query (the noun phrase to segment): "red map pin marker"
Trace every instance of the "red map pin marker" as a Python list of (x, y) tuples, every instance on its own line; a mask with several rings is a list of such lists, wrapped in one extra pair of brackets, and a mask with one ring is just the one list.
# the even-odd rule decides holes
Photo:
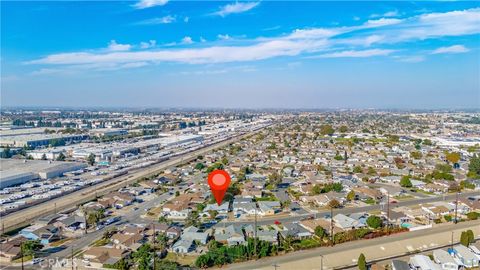
[(213, 170), (208, 176), (208, 183), (211, 189), (211, 191), (216, 200), (218, 205), (221, 205), (222, 202), (227, 189), (230, 183), (231, 179), (230, 175), (225, 171), (223, 170)]

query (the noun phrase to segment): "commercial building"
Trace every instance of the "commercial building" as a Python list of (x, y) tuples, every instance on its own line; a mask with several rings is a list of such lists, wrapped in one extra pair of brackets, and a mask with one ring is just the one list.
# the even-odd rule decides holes
[(61, 162), (38, 160), (29, 160), (7, 159), (0, 159), (0, 188), (3, 188), (24, 183), (30, 181), (37, 179), (47, 179), (60, 176), (68, 172), (78, 170), (87, 167), (87, 164), (74, 162)]

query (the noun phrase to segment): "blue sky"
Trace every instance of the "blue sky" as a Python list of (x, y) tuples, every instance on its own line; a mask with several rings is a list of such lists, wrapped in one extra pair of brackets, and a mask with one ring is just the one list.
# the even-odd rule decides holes
[(205, 107), (256, 108), (480, 108), (480, 4), (476, 2), (328, 2), (324, 1), (296, 2), (281, 1), (201, 2), (154, 0), (137, 1), (45, 2), (1, 1), (1, 106)]

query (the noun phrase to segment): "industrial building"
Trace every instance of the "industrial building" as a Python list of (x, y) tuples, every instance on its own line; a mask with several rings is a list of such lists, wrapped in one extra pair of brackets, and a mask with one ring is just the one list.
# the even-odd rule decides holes
[(20, 184), (37, 179), (47, 179), (57, 177), (69, 172), (85, 168), (88, 164), (75, 162), (61, 162), (38, 160), (30, 160), (8, 159), (0, 159), (0, 188), (3, 188)]

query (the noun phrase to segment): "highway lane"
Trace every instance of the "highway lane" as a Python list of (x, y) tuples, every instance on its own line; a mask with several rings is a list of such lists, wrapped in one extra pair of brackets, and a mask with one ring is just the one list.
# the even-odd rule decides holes
[[(313, 215), (316, 218), (320, 218), (330, 214), (330, 210), (325, 210), (316, 213), (312, 213), (299, 215), (282, 217), (283, 216), (275, 216), (260, 218), (257, 219), (257, 223), (259, 226), (264, 225), (272, 225), (275, 221), (279, 221), (283, 223), (294, 222)], [(401, 201), (394, 204), (390, 204), (391, 209), (401, 206), (408, 206), (428, 203), (445, 200), (446, 201), (450, 201), (455, 200), (456, 196), (455, 194), (451, 194), (446, 196), (439, 196), (415, 199), (405, 201)], [(376, 210), (382, 210), (382, 205), (378, 204), (376, 205), (371, 205), (360, 207), (350, 207), (346, 208), (334, 209), (333, 214), (337, 214), (341, 213), (346, 215), (354, 213), (375, 211)], [(222, 221), (215, 226), (227, 226), (235, 224), (236, 225), (247, 225), (254, 224), (254, 220), (237, 220), (233, 221)], [(473, 191), (475, 192), (461, 193), (458, 198), (462, 198), (470, 196), (480, 195), (480, 191)]]
[[(320, 256), (338, 257), (337, 253), (345, 254), (351, 251), (351, 258), (358, 258), (359, 252), (357, 253), (358, 249), (376, 248), (403, 241), (407, 241), (413, 244), (417, 238), (427, 238), (438, 242), (438, 246), (450, 244), (450, 235), (453, 230), (457, 236), (454, 240), (456, 243), (461, 230), (473, 229), (477, 234), (480, 233), (480, 220), (474, 221), (463, 222), (456, 224), (444, 224), (428, 229), (397, 234), (373, 239), (353, 241), (336, 245), (332, 247), (323, 247), (312, 249), (288, 253), (284, 255), (266, 258), (256, 261), (252, 261), (230, 265), (225, 269), (238, 270), (269, 269), (273, 264), (277, 264), (281, 267), (290, 267), (293, 265), (299, 266), (294, 269), (312, 269), (305, 266), (304, 260), (316, 258), (320, 261)], [(401, 251), (401, 249), (395, 250), (387, 248), (386, 252), (398, 255), (404, 255), (406, 252)], [(343, 260), (340, 257), (340, 261), (343, 261), (346, 266), (352, 263), (346, 258)], [(440, 243), (438, 235), (442, 235), (444, 243)], [(320, 269), (319, 263), (314, 269)], [(421, 249), (426, 249), (433, 248), (427, 246)]]
[(123, 187), (136, 181), (141, 178), (152, 174), (176, 165), (191, 161), (197, 157), (215, 149), (222, 147), (254, 134), (269, 126), (267, 126), (224, 140), (186, 154), (180, 155), (146, 168), (143, 168), (130, 172), (126, 175), (111, 179), (93, 186), (85, 188), (70, 194), (6, 215), (1, 217), (2, 223), (1, 230), (6, 232), (27, 225), (33, 220), (41, 216), (53, 213), (57, 210), (61, 211), (95, 199), (96, 196), (100, 196)]

